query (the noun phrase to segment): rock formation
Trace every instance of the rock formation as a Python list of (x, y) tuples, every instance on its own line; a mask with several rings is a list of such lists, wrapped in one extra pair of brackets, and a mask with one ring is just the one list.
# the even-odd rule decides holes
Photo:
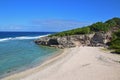
[(50, 37), (46, 36), (48, 37), (43, 37), (36, 40), (35, 41), (36, 44), (41, 45), (54, 47), (59, 48), (68, 48), (78, 46), (106, 46), (106, 43), (110, 41), (111, 39), (111, 32), (104, 33), (102, 32), (95, 32), (97, 33), (89, 34), (79, 35), (75, 35), (60, 37), (55, 37), (57, 36)]

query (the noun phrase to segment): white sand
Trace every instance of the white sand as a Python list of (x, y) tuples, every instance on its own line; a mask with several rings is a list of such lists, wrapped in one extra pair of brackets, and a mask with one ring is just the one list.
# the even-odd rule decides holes
[(115, 54), (110, 54), (109, 52), (105, 52), (100, 49), (101, 48), (89, 47), (78, 47), (74, 48), (66, 49), (63, 54), (60, 55), (50, 60), (49, 60), (42, 65), (32, 69), (16, 74), (3, 79), (1, 80), (120, 80), (120, 63), (117, 61), (120, 61), (120, 56)]

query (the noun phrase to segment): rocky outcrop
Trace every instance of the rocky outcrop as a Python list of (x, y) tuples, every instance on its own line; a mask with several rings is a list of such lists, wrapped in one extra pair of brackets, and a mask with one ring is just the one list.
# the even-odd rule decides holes
[(91, 45), (94, 46), (106, 46), (106, 43), (110, 42), (112, 37), (111, 34), (111, 32), (104, 33), (102, 32), (96, 32), (92, 39), (91, 40)]
[(66, 36), (62, 37), (43, 37), (36, 40), (35, 41), (36, 44), (41, 45), (54, 47), (59, 48), (68, 48), (78, 46), (105, 46), (107, 42), (109, 42), (111, 38), (111, 33), (109, 32), (106, 33), (98, 32), (93, 34), (79, 35)]

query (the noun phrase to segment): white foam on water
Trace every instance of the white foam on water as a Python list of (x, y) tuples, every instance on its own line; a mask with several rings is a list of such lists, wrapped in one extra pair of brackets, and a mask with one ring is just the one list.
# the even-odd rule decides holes
[(50, 35), (48, 34), (46, 35), (36, 36), (32, 37), (30, 36), (26, 36), (14, 37), (4, 38), (0, 39), (0, 43), (1, 42), (12, 40), (23, 40), (27, 39), (25, 40), (30, 39), (37, 39), (43, 37)]

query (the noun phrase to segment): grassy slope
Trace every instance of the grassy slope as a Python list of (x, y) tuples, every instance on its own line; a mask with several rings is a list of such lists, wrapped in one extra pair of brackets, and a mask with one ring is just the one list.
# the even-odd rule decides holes
[(111, 19), (103, 23), (104, 22), (98, 22), (91, 25), (80, 28), (70, 30), (61, 32), (51, 35), (49, 36), (66, 36), (70, 35), (83, 34), (87, 34), (100, 31), (105, 32), (109, 31), (109, 30), (118, 25), (120, 26), (120, 18), (115, 18)]

